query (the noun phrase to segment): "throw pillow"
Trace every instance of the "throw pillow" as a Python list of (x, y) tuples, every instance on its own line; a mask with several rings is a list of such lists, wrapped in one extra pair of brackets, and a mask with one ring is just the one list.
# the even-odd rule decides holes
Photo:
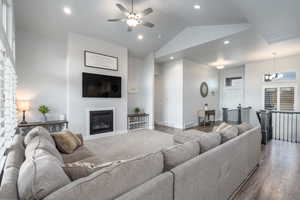
[(59, 132), (52, 135), (56, 144), (57, 148), (61, 153), (65, 153), (70, 154), (74, 152), (80, 145), (81, 147), (81, 143), (80, 139), (71, 132), (66, 130), (66, 131)]
[(88, 162), (83, 162), (79, 161), (77, 162), (64, 164), (63, 169), (64, 171), (72, 181), (88, 176), (93, 173), (104, 168), (106, 168), (112, 166), (121, 162), (122, 161), (112, 162), (108, 162), (100, 165), (96, 165), (92, 163)]
[(164, 156), (164, 167), (165, 171), (168, 170), (169, 170), (182, 163), (195, 157), (200, 154), (200, 148), (199, 144), (195, 141), (190, 141), (192, 142), (187, 142), (183, 144), (178, 144), (180, 145), (173, 146), (167, 149), (163, 149), (162, 152)]
[(237, 136), (238, 136), (238, 129), (235, 127), (230, 125), (228, 126), (227, 127), (223, 129), (219, 132), (221, 136), (222, 143), (224, 143), (232, 139)]
[(239, 135), (253, 128), (255, 128), (250, 124), (247, 123), (243, 123), (235, 126), (238, 130), (238, 133)]
[(219, 132), (228, 126), (230, 125), (224, 122), (222, 123), (213, 131), (218, 132)]
[(42, 127), (36, 127), (34, 128), (28, 132), (24, 139), (24, 142), (26, 146), (28, 145), (31, 140), (38, 136), (42, 136), (49, 140), (52, 144), (55, 144), (51, 136), (49, 131), (46, 129)]
[(20, 169), (18, 180), (18, 190), (20, 199), (28, 200), (31, 199), (39, 200), (44, 198), (53, 192), (57, 190), (70, 183), (70, 179), (68, 177), (64, 172), (59, 162), (57, 162), (57, 159), (51, 156), (44, 156), (36, 159), (27, 159), (22, 165)]

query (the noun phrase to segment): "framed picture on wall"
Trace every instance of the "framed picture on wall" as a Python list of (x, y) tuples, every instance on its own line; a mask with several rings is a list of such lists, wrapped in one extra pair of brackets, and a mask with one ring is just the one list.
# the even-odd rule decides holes
[(84, 66), (87, 67), (103, 69), (107, 70), (118, 71), (118, 57), (107, 55), (90, 51), (85, 50), (84, 53)]

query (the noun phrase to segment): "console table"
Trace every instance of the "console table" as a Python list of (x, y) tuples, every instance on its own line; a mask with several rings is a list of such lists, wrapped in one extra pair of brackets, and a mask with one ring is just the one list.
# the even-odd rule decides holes
[(205, 128), (206, 124), (207, 123), (208, 123), (210, 119), (211, 116), (213, 116), (213, 123), (215, 123), (216, 114), (215, 110), (203, 110), (202, 113), (203, 111), (203, 116), (199, 116), (198, 118), (199, 122), (199, 127), (201, 124), (201, 117), (203, 117), (203, 124)]
[(129, 114), (128, 117), (128, 128), (129, 130), (136, 129), (148, 128), (149, 126), (149, 114), (144, 113), (142, 114)]
[(37, 122), (29, 122), (26, 124), (18, 124), (18, 130), (20, 134), (25, 135), (33, 128), (36, 127), (41, 126), (45, 128), (51, 132), (57, 132), (62, 130), (66, 128), (68, 128), (68, 121), (64, 120), (57, 120), (55, 121)]

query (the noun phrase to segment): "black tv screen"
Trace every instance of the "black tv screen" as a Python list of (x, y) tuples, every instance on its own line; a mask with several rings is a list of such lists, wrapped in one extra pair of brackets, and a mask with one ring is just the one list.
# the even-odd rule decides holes
[(82, 92), (83, 97), (106, 98), (121, 98), (121, 77), (108, 76), (104, 75), (86, 73), (82, 73), (82, 82), (83, 94)]

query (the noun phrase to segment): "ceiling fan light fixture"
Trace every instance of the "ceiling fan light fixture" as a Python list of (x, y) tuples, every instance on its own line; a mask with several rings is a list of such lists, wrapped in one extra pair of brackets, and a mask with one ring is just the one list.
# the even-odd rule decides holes
[(135, 19), (131, 19), (133, 18), (129, 19), (131, 18), (127, 19), (126, 24), (127, 22), (127, 25), (131, 27), (135, 27), (139, 24), (137, 20)]

